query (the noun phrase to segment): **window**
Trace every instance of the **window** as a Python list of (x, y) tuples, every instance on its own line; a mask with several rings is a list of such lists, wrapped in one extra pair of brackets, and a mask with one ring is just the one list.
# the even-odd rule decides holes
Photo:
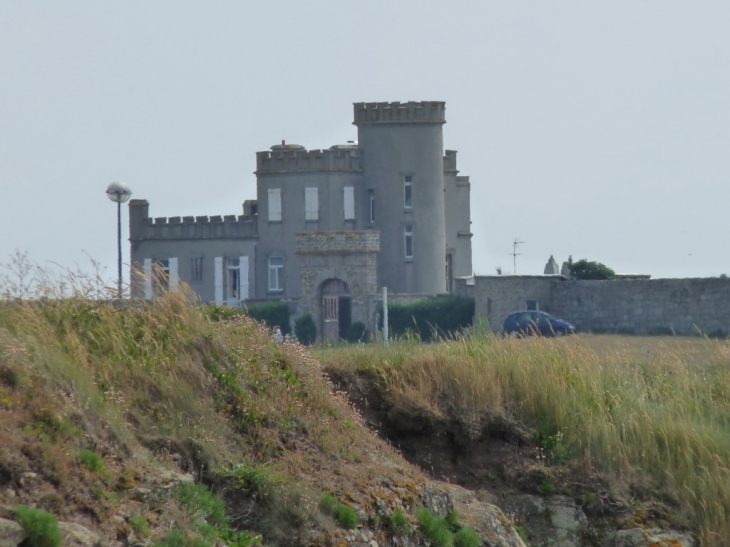
[(169, 259), (156, 259), (153, 263), (153, 267), (154, 283), (156, 291), (156, 294), (162, 291), (166, 291), (169, 289), (170, 277)]
[(408, 210), (412, 209), (413, 205), (412, 204), (412, 176), (404, 176), (404, 208)]
[(240, 260), (237, 258), (226, 258), (226, 274), (224, 290), (226, 300), (240, 300), (240, 282), (241, 278), (240, 265)]
[(375, 217), (375, 207), (374, 190), (369, 190), (369, 205), (370, 219), (370, 223), (374, 223)]
[(238, 307), (241, 302), (249, 298), (249, 285), (248, 281), (249, 269), (249, 259), (246, 255), (239, 257), (215, 257), (214, 261), (215, 303), (219, 305), (226, 304), (230, 306)]
[(281, 190), (280, 188), (268, 188), (268, 194), (269, 222), (280, 222), (282, 219)]
[(191, 281), (202, 281), (203, 277), (203, 257), (191, 257)]
[(355, 220), (355, 206), (354, 191), (354, 187), (350, 186), (346, 186), (344, 189), (344, 220)]
[(318, 202), (318, 187), (305, 187), (305, 221), (317, 221), (319, 217)]
[(145, 298), (150, 301), (154, 296), (159, 296), (166, 291), (174, 292), (178, 290), (179, 281), (178, 274), (178, 260), (175, 256), (174, 258), (144, 259), (144, 288)]
[(274, 256), (269, 258), (269, 291), (283, 291), (283, 274), (284, 258), (279, 256)]
[(539, 301), (537, 300), (527, 300), (526, 303), (526, 309), (528, 310), (532, 310), (536, 311), (539, 310)]
[(413, 229), (411, 225), (406, 225), (404, 229), (405, 257), (407, 259), (413, 259)]

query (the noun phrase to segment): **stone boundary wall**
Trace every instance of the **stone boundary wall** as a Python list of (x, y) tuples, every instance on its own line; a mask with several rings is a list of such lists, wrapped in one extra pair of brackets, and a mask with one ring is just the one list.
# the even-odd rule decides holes
[(692, 335), (700, 333), (710, 335), (725, 335), (730, 333), (730, 279), (715, 278), (591, 281), (567, 280), (559, 276), (476, 276), (472, 287), (460, 279), (457, 288), (459, 294), (475, 297), (476, 317), (488, 319), (491, 330), (499, 333), (504, 319), (509, 312), (526, 308), (526, 300), (538, 300), (540, 309), (575, 324), (580, 331), (607, 332), (618, 332), (634, 334), (669, 334)]

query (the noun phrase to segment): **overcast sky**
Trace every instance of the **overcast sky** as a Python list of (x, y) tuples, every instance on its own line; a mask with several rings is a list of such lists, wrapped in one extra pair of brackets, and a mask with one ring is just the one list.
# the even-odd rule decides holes
[[(517, 274), (541, 274), (551, 253), (560, 264), (570, 256), (600, 261), (620, 272), (646, 273), (656, 277), (700, 277), (730, 273), (726, 238), (730, 233), (730, 2), (673, 0), (537, 1), (279, 1), (275, 2), (99, 1), (32, 2), (0, 0), (0, 263), (18, 248), (38, 263), (87, 268), (90, 257), (102, 263), (109, 278), (116, 276), (116, 209), (104, 193), (110, 181), (128, 182), (136, 197), (149, 200), (151, 216), (241, 214), (241, 202), (255, 197), (255, 153), (283, 140), (319, 149), (357, 138), (351, 115), (353, 101), (446, 100), (445, 147), (457, 150), (460, 174), (471, 176), (474, 268), (477, 274), (513, 273), (512, 240), (520, 239)], [(129, 258), (126, 205), (123, 209), (125, 261)]]

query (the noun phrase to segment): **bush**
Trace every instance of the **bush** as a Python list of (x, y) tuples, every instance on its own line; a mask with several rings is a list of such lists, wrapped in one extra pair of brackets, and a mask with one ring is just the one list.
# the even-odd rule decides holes
[(100, 472), (103, 468), (103, 460), (99, 455), (92, 451), (84, 449), (80, 451), (77, 455), (78, 461), (91, 472)]
[(16, 521), (21, 525), (28, 535), (26, 543), (30, 547), (61, 547), (61, 535), (56, 518), (51, 514), (41, 510), (32, 509), (22, 505), (16, 507)]
[(337, 521), (339, 525), (343, 528), (347, 529), (351, 529), (357, 527), (359, 520), (357, 513), (355, 509), (347, 505), (343, 504), (339, 504), (337, 508)]
[(317, 331), (313, 318), (309, 313), (296, 319), (295, 324), (295, 333), (299, 342), (304, 345), (311, 345), (316, 341)]
[(434, 547), (451, 547), (453, 544), (453, 535), (449, 529), (448, 523), (442, 518), (435, 515), (429, 510), (422, 508), (417, 513), (417, 517), (418, 525), (421, 530), (428, 538)]
[(570, 265), (570, 274), (572, 278), (579, 280), (610, 280), (616, 277), (615, 271), (601, 263), (593, 261), (589, 261), (585, 259), (582, 259)]
[(455, 533), (453, 543), (454, 547), (481, 547), (481, 540), (479, 536), (475, 531), (470, 528), (465, 527)]
[(203, 485), (197, 485), (185, 483), (180, 485), (176, 491), (176, 497), (180, 504), (185, 507), (191, 516), (202, 517), (209, 524), (219, 530), (225, 530), (228, 526), (228, 520), (225, 509), (225, 504), (222, 498), (218, 495), (213, 494)]
[(390, 532), (396, 535), (407, 535), (411, 533), (411, 528), (407, 516), (399, 509), (394, 511), (388, 520), (388, 528)]
[(270, 328), (280, 327), (281, 331), (283, 335), (291, 334), (290, 323), (290, 312), (287, 304), (280, 302), (270, 302), (264, 304), (251, 306), (243, 309), (243, 313), (256, 320), (264, 323)]
[(319, 505), (321, 510), (325, 513), (333, 516), (336, 512), (337, 507), (339, 503), (335, 497), (330, 495), (323, 495), (320, 500)]
[(412, 304), (391, 304), (388, 308), (389, 334), (398, 337), (406, 336), (410, 331), (423, 341), (431, 341), (435, 334), (440, 337), (449, 337), (461, 332), (472, 325), (475, 309), (474, 299), (459, 297), (444, 297), (422, 301)]
[(367, 332), (365, 324), (361, 322), (357, 321), (357, 322), (352, 323), (346, 337), (347, 341), (351, 343), (363, 342), (367, 341)]

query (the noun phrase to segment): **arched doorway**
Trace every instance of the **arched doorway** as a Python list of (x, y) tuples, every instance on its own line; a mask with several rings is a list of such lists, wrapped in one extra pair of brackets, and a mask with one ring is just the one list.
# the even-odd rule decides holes
[(321, 328), (323, 342), (328, 343), (333, 343), (338, 341), (346, 336), (351, 324), (351, 303), (349, 293), (349, 288), (346, 282), (340, 279), (334, 278), (326, 281), (322, 284), (321, 289), (322, 300), (321, 303), (322, 330)]

